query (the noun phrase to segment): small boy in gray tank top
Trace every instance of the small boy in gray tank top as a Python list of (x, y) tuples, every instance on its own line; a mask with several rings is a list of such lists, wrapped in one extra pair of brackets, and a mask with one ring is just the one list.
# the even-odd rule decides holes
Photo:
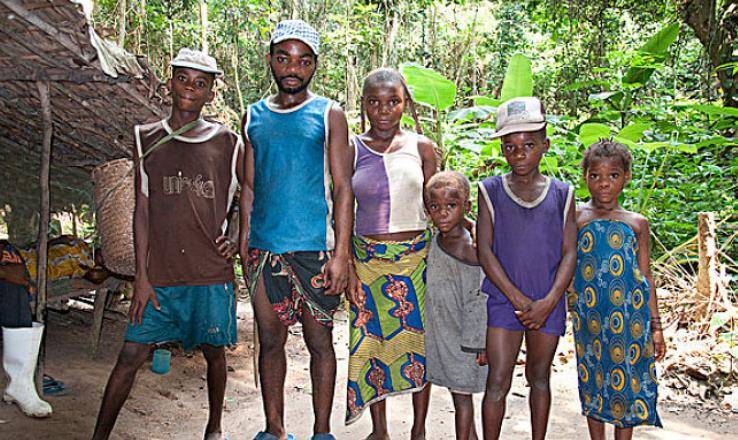
[(438, 230), (432, 241), (427, 260), (427, 288), (425, 313), (426, 327), (425, 343), (428, 380), (433, 384), (449, 388), (452, 394), (456, 414), (457, 430), (461, 438), (477, 438), (474, 428), (474, 415), (472, 393), (484, 392), (487, 374), (485, 350), (486, 323), (487, 319), (486, 304), (487, 298), (480, 290), (483, 273), (479, 265), (471, 235), (464, 226), (464, 216), (470, 209), (468, 180), (461, 173), (448, 171), (433, 175), (425, 189), (427, 208), (430, 216)]

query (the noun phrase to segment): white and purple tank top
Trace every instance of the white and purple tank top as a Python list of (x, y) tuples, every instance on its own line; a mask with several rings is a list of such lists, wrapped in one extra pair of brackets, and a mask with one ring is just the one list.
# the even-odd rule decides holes
[(352, 188), (356, 198), (355, 233), (362, 236), (422, 230), (426, 229), (427, 223), (423, 202), (423, 194), (424, 178), (421, 159), (418, 148), (418, 136), (413, 134), (409, 141), (404, 143), (399, 149), (388, 153), (379, 153), (366, 146), (357, 135), (353, 139), (355, 148), (354, 169), (352, 180)]

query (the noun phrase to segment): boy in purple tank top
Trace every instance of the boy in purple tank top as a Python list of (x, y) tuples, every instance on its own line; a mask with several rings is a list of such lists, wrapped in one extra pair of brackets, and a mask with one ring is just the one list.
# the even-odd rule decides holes
[(526, 342), (526, 378), (530, 386), (532, 439), (545, 439), (551, 400), (549, 382), (550, 368), (559, 339), (565, 328), (565, 309), (563, 293), (569, 284), (576, 264), (576, 230), (573, 188), (564, 183), (541, 174), (539, 169), (540, 161), (550, 145), (542, 105), (537, 98), (528, 97), (509, 100), (498, 107), (495, 137), (502, 137), (501, 149), (512, 172), (502, 176), (491, 176), (480, 183), (477, 232), (479, 260), (486, 276), (481, 289), (488, 294), (488, 323), (486, 347), (489, 369), (483, 406), (484, 439), (499, 439), (505, 411), (505, 400), (511, 385), (513, 371), (523, 338)]

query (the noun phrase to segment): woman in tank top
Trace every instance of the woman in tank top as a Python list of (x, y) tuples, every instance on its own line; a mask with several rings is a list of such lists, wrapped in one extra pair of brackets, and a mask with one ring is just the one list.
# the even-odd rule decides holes
[[(355, 158), (352, 186), (357, 202), (355, 222), (354, 250), (355, 276), (349, 286), (350, 314), (350, 350), (347, 397), (347, 425), (357, 420), (366, 408), (370, 407), (373, 428), (369, 439), (389, 439), (386, 417), (386, 397), (412, 391), (414, 415), (411, 439), (423, 439), (430, 392), (426, 379), (424, 340), (425, 262), (431, 238), (424, 209), (423, 187), (437, 169), (434, 143), (425, 136), (402, 130), (400, 124), (405, 105), (410, 103), (419, 130), (415, 109), (401, 74), (394, 69), (379, 69), (370, 73), (364, 81), (362, 97), (362, 134), (354, 137), (352, 143)], [(364, 131), (364, 111), (370, 123), (369, 131)]]

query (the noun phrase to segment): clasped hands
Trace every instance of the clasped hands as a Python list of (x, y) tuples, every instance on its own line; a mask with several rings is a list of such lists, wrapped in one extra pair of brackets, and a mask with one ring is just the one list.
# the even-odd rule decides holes
[(534, 330), (538, 330), (544, 325), (547, 318), (555, 308), (556, 302), (552, 301), (548, 295), (541, 299), (534, 301), (524, 295), (520, 294), (512, 302), (515, 309), (515, 315), (522, 324), (529, 329)]

